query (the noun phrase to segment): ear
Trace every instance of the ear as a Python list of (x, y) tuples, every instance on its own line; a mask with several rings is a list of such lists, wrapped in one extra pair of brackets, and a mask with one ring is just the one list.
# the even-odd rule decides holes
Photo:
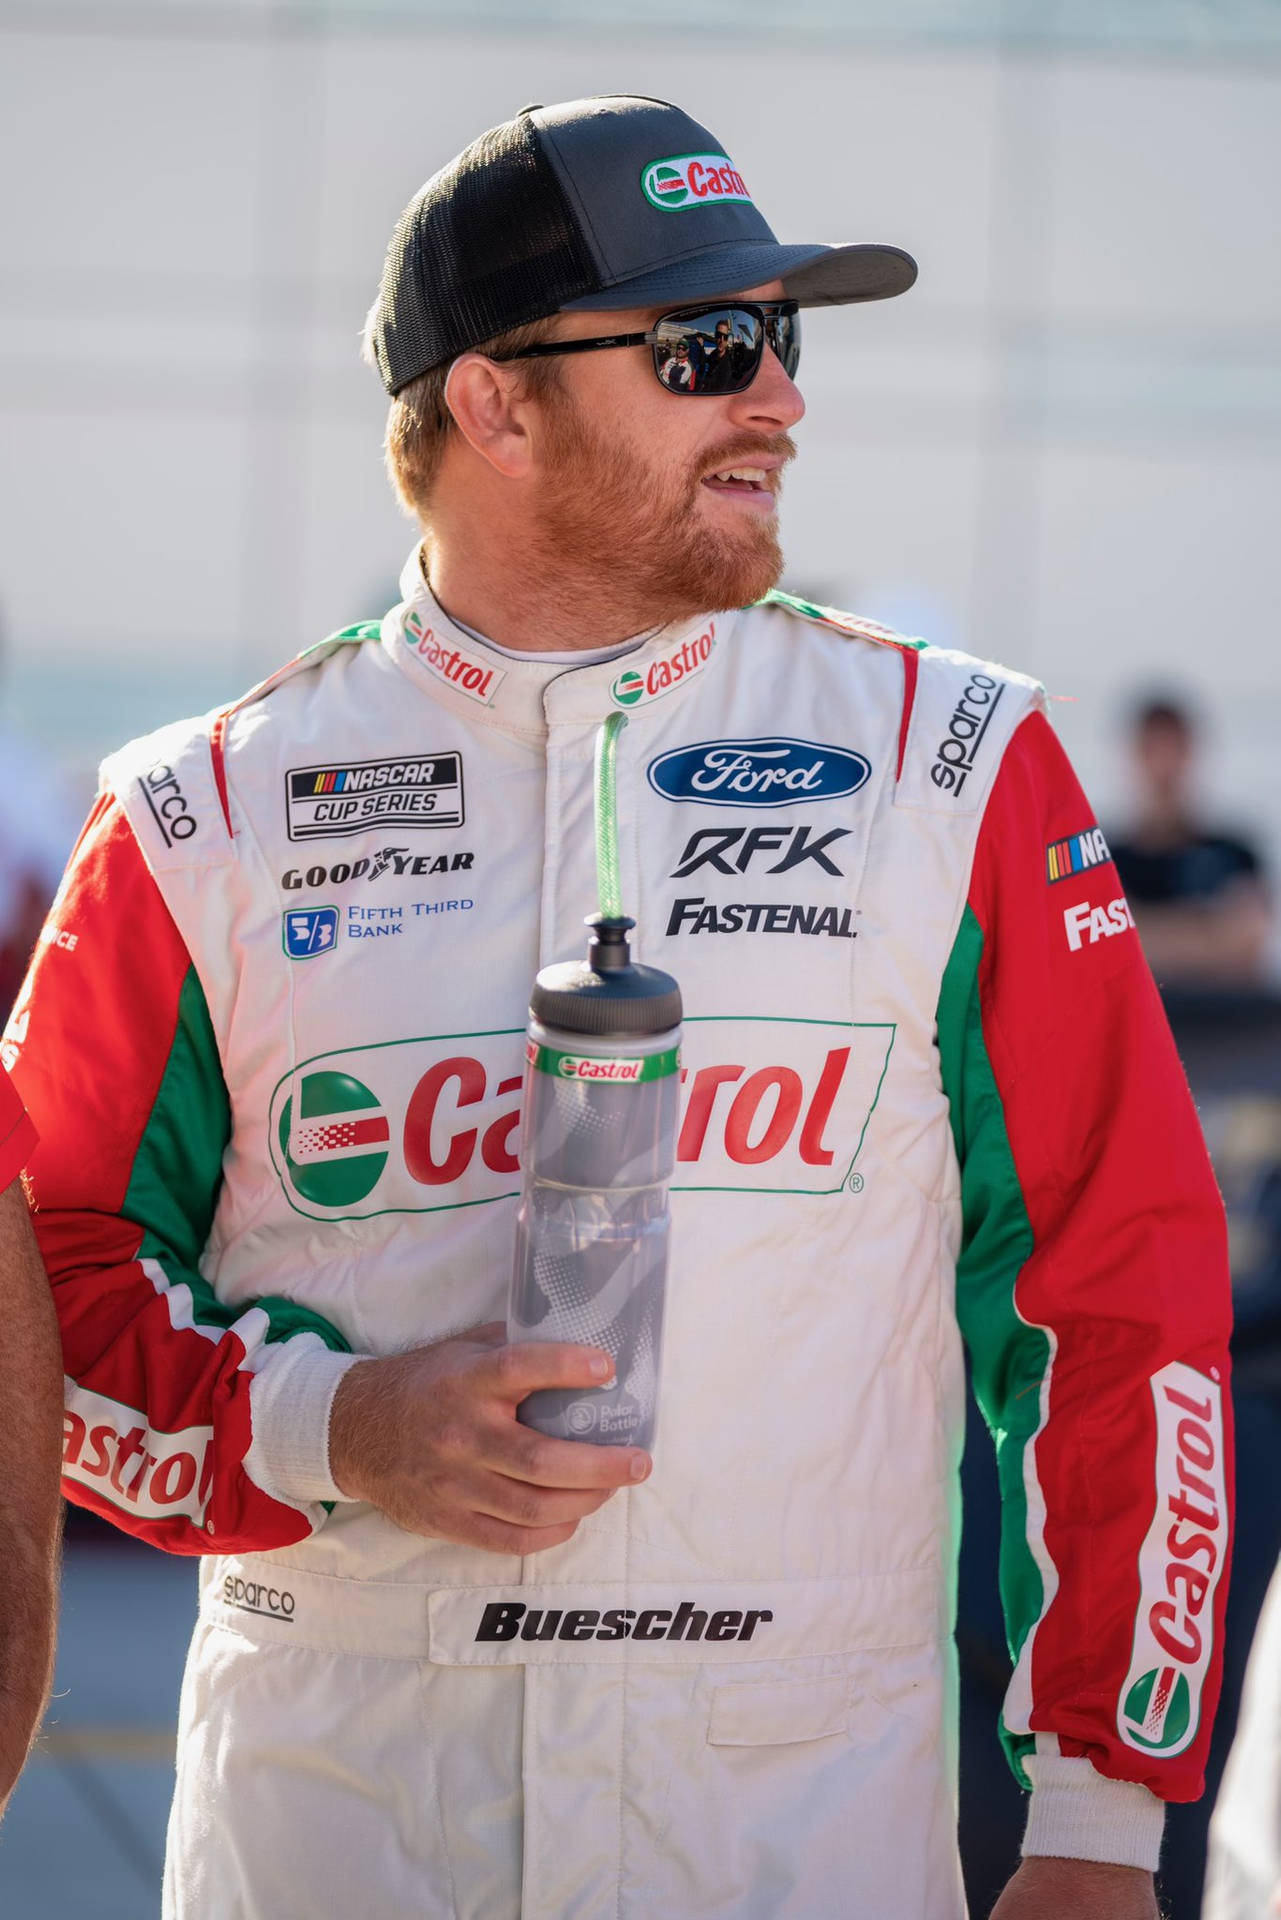
[(508, 363), (496, 363), (477, 353), (466, 353), (453, 362), (445, 383), (445, 401), (462, 437), (475, 452), (505, 478), (523, 478), (529, 470), (534, 446), (528, 429), (527, 402), (522, 399), (520, 369)]

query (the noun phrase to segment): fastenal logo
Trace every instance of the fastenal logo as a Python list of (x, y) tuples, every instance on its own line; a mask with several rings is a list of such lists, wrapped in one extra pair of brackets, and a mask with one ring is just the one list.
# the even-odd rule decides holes
[(386, 1165), (390, 1138), (389, 1122), (378, 1098), (366, 1085), (345, 1073), (323, 1070), (302, 1076), (295, 1120), (293, 1095), (285, 1100), (278, 1123), (278, 1139), (291, 1184), (302, 1197), (327, 1208), (349, 1205), (365, 1199), (375, 1187)]
[[(268, 1135), (273, 1163), (290, 1205), (310, 1218), (325, 1219), (450, 1210), (507, 1200), (518, 1193), (524, 1035), (516, 1030), (424, 1037), (341, 1051), (302, 1064), (278, 1083), (272, 1101)], [(877, 1104), (895, 1038), (893, 1025), (812, 1019), (688, 1016), (681, 1059), (674, 1049), (627, 1063), (570, 1055), (574, 1079), (603, 1076), (626, 1085), (679, 1073), (680, 1118), (673, 1189), (835, 1195), (845, 1190)], [(561, 1076), (557, 1051), (539, 1047), (533, 1069)]]
[(1175, 1755), (1190, 1744), (1199, 1725), (1201, 1689), (1212, 1658), (1215, 1596), (1227, 1549), (1227, 1512), (1220, 1385), (1194, 1369), (1176, 1361), (1150, 1379), (1156, 1419), (1155, 1510), (1138, 1562), (1140, 1592), (1130, 1664), (1118, 1698), (1118, 1732), (1126, 1745)]
[(677, 648), (654, 659), (643, 671), (627, 669), (617, 677), (611, 686), (611, 696), (617, 705), (627, 708), (661, 697), (703, 669), (715, 647), (715, 621), (695, 639), (682, 641)]
[(641, 177), (642, 190), (651, 204), (663, 211), (678, 211), (701, 205), (713, 205), (724, 201), (754, 204), (741, 176), (723, 154), (671, 156), (651, 163), (644, 170)]

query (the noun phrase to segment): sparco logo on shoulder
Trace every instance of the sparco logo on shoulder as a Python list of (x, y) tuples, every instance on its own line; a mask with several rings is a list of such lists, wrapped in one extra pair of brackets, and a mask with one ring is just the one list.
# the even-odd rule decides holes
[(852, 794), (864, 785), (871, 773), (870, 763), (861, 753), (785, 736), (703, 742), (664, 753), (650, 763), (647, 778), (652, 789), (671, 801), (699, 800), (711, 805), (777, 807), (838, 798)]
[(1155, 1512), (1139, 1554), (1140, 1595), (1130, 1664), (1118, 1700), (1117, 1728), (1123, 1741), (1136, 1749), (1172, 1754), (1182, 1752), (1196, 1736), (1200, 1718), (1200, 1696), (1213, 1651), (1215, 1593), (1227, 1553), (1227, 1508), (1220, 1384), (1188, 1366), (1175, 1361), (1151, 1378), (1156, 1420)]
[(930, 771), (930, 778), (936, 786), (955, 795), (960, 795), (973, 767), (985, 732), (1005, 689), (995, 677), (976, 671), (971, 676), (950, 718), (946, 735), (937, 747), (935, 761)]

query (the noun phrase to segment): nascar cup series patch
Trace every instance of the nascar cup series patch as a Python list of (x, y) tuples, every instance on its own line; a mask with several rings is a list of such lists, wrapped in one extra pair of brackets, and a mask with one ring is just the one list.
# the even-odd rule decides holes
[(667, 157), (650, 163), (643, 171), (641, 181), (643, 192), (652, 205), (664, 211), (681, 211), (698, 206), (719, 204), (726, 201), (753, 204), (742, 177), (722, 153)]

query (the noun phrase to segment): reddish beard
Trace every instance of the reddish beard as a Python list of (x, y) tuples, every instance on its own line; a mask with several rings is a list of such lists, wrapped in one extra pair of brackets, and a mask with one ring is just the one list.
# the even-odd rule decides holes
[[(706, 475), (765, 456), (790, 460), (796, 451), (789, 435), (737, 436), (678, 479), (669, 471), (657, 472), (594, 431), (567, 393), (552, 395), (547, 414), (548, 478), (542, 500), (539, 555), (547, 580), (581, 578), (598, 592), (605, 588), (622, 629), (636, 632), (694, 616), (749, 605), (777, 584), (783, 564), (776, 517), (744, 516), (739, 528), (711, 527), (699, 510), (699, 490)], [(781, 489), (781, 470), (771, 476)]]

